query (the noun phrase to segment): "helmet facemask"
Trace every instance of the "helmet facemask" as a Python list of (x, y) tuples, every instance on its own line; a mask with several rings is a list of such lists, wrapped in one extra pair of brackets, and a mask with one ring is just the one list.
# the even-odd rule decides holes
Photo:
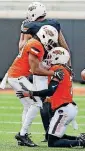
[(49, 38), (48, 43), (45, 47), (45, 48), (47, 51), (48, 52), (52, 50), (53, 48), (57, 47), (57, 43), (55, 42), (51, 39), (50, 40)]

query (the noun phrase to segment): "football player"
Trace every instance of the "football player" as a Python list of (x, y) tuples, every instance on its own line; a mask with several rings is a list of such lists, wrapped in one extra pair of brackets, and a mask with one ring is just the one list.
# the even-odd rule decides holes
[[(47, 45), (48, 48), (49, 44), (49, 40), (53, 41), (52, 42), (50, 45), (51, 46), (55, 44), (55, 37), (57, 36), (57, 32), (55, 28), (51, 26), (43, 26), (36, 35), (36, 37), (29, 40), (23, 48), (19, 53), (19, 54), (16, 58), (11, 66), (8, 71), (8, 81), (9, 83), (16, 92), (20, 90), (24, 90), (28, 89), (32, 90), (34, 87), (36, 91), (36, 83), (33, 84), (33, 88), (32, 85), (27, 78), (30, 74), (30, 73), (35, 74), (47, 76), (50, 75), (58, 76), (57, 73), (57, 71), (53, 72), (55, 71), (48, 70), (40, 66), (40, 62), (43, 60), (44, 52), (45, 52), (44, 49)], [(24, 147), (24, 145), (32, 147), (38, 146), (30, 140), (27, 134), (28, 130), (28, 126), (29, 128), (31, 124), (33, 119), (34, 119), (39, 109), (42, 105), (41, 99), (38, 96), (35, 101), (35, 99), (23, 98), (25, 97), (21, 98), (20, 99), (20, 100), (24, 107), (24, 109), (27, 109), (27, 113), (24, 119), (20, 133), (16, 136), (16, 139), (21, 142)], [(52, 32), (51, 33), (51, 36), (48, 31)], [(43, 32), (43, 36), (42, 34)], [(41, 43), (42, 41), (42, 45)], [(30, 105), (30, 109), (29, 107)]]
[[(53, 48), (48, 54), (48, 60), (47, 60), (48, 62), (50, 57), (50, 62), (52, 66), (50, 70), (56, 71), (57, 70), (58, 77), (50, 76), (49, 77), (49, 84), (48, 89), (47, 89), (40, 91), (19, 92), (16, 94), (22, 97), (23, 95), (29, 96), (39, 96), (44, 97), (42, 96), (50, 97), (51, 106), (53, 113), (49, 126), (48, 137), (48, 147), (68, 147), (81, 146), (85, 147), (85, 134), (81, 134), (81, 135), (77, 137), (75, 136), (71, 136), (65, 135), (65, 130), (66, 132), (67, 127), (70, 123), (70, 122), (74, 120), (77, 114), (78, 110), (77, 106), (75, 102), (73, 102), (72, 81), (72, 71), (67, 64), (69, 60), (70, 57), (69, 54), (66, 49), (65, 49), (61, 47), (55, 47), (57, 48)], [(64, 72), (63, 73), (62, 75), (60, 71)], [(47, 97), (47, 101), (49, 100)], [(59, 70), (59, 74), (58, 72)]]
[[(19, 44), (19, 50), (22, 51), (23, 46), (24, 46), (28, 39), (33, 38), (31, 37), (35, 36), (36, 32), (39, 31), (40, 27), (44, 25), (50, 25), (56, 28), (56, 29), (58, 33), (56, 36), (56, 40), (57, 44), (58, 46), (58, 44), (65, 48), (69, 50), (68, 46), (67, 45), (61, 30), (60, 25), (57, 21), (56, 19), (45, 19), (46, 15), (46, 9), (44, 5), (42, 3), (38, 2), (34, 2), (30, 4), (28, 8), (28, 14), (27, 17), (29, 18), (24, 21), (23, 22), (21, 26), (21, 32)], [(49, 111), (48, 106), (51, 106), (47, 103), (44, 103), (44, 106), (42, 110), (41, 108), (41, 113), (44, 126), (45, 130), (49, 129), (48, 128), (49, 122), (49, 112), (46, 111)], [(48, 88), (48, 84), (47, 81), (48, 81), (47, 77), (37, 76), (39, 77), (35, 76), (32, 76), (34, 77), (33, 80), (36, 83), (40, 83), (40, 86), (36, 87), (38, 91), (40, 89)], [(28, 112), (27, 108), (27, 106), (24, 110), (22, 117), (22, 123), (23, 123), (26, 116), (27, 110)], [(44, 57), (45, 59), (47, 55), (47, 51), (45, 51)], [(47, 112), (48, 118), (46, 118), (48, 119), (44, 118), (46, 114)], [(44, 84), (42, 82), (43, 80)], [(45, 110), (43, 109), (46, 108)]]
[(36, 35), (36, 34), (43, 25), (50, 25), (54, 27), (55, 27), (58, 32), (58, 40), (56, 36), (56, 40), (60, 46), (64, 47), (65, 49), (69, 50), (68, 46), (62, 33), (59, 22), (58, 23), (56, 19), (46, 19), (46, 13), (47, 15), (46, 8), (42, 3), (38, 2), (34, 2), (32, 3), (28, 6), (27, 17), (27, 19), (22, 22), (21, 29), (21, 33), (20, 37), (19, 46), (20, 50), (22, 49), (24, 45), (27, 41), (27, 40), (31, 38), (35, 35)]
[[(31, 37), (35, 36), (36, 32), (38, 32), (39, 29), (44, 25), (50, 25), (56, 28), (58, 32), (58, 37), (56, 37), (57, 45), (59, 45), (67, 49), (68, 50), (69, 50), (68, 46), (62, 33), (61, 28), (59, 22), (58, 23), (56, 19), (46, 19), (46, 14), (47, 14), (45, 6), (42, 3), (38, 2), (35, 2), (31, 3), (28, 7), (27, 15), (27, 19), (24, 21), (23, 22), (21, 26), (21, 32), (19, 44), (20, 51), (28, 39), (33, 38)], [(43, 109), (42, 107), (40, 111), (43, 124), (45, 131), (47, 131), (49, 123), (49, 117), (51, 112), (50, 107), (50, 103), (47, 102), (43, 104)], [(47, 77), (32, 76), (34, 77), (33, 81), (35, 81), (39, 83), (40, 83), (40, 88), (38, 85), (37, 90), (39, 90), (39, 88), (43, 89), (48, 87), (47, 81)], [(48, 52), (45, 52), (44, 59), (46, 59), (47, 53)], [(47, 134), (45, 137), (45, 142), (47, 139)], [(45, 83), (43, 84), (42, 85), (42, 80)], [(45, 118), (47, 115), (47, 119)]]

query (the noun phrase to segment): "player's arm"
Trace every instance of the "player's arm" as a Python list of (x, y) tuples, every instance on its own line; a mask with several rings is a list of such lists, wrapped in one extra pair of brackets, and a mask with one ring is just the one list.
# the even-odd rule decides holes
[[(58, 38), (59, 44), (59, 45), (69, 51), (70, 54), (69, 48), (67, 44), (63, 34), (61, 30), (60, 29), (59, 36), (59, 40)], [(68, 65), (71, 66), (71, 61), (70, 59)]]
[(40, 75), (45, 76), (53, 76), (54, 75), (54, 71), (45, 69), (44, 68), (40, 66), (40, 62), (37, 56), (30, 53), (29, 54), (29, 58), (28, 58), (31, 70), (32, 74)]
[(31, 91), (27, 90), (29, 91), (23, 91), (25, 92), (19, 91), (17, 92), (17, 96), (20, 98), (25, 97), (29, 97), (36, 96), (43, 97), (52, 96), (55, 92), (61, 80), (62, 82), (64, 75), (64, 74), (62, 70), (63, 69), (57, 69), (56, 72), (57, 73), (55, 78), (55, 76), (54, 75), (48, 86), (48, 89), (46, 89), (39, 91)]
[(29, 34), (27, 34), (21, 33), (19, 43), (19, 52), (21, 50), (28, 40), (32, 38), (33, 37)]
[(37, 91), (29, 92), (30, 95), (43, 97), (47, 97), (48, 95), (48, 97), (52, 96), (55, 92), (59, 84), (59, 81), (58, 80), (54, 81), (56, 80), (51, 80), (50, 84), (48, 85), (48, 89), (42, 90), (41, 91)]
[(67, 44), (63, 34), (61, 30), (60, 29), (58, 41), (60, 46), (64, 48), (69, 51), (69, 48)]
[(58, 81), (51, 80), (50, 85), (49, 83), (48, 89), (46, 89), (39, 91), (28, 91), (30, 90), (26, 91), (17, 91), (16, 93), (17, 97), (21, 98), (26, 97), (38, 96), (41, 97), (47, 97), (48, 96), (49, 97), (53, 95), (57, 88), (59, 83)]
[(19, 43), (19, 50), (21, 50), (28, 40), (32, 38), (32, 35), (30, 34), (28, 34), (29, 25), (29, 21), (27, 19), (23, 21), (21, 27), (21, 31)]
[(48, 96), (52, 96), (56, 90), (61, 80), (62, 81), (64, 77), (64, 74), (62, 69), (61, 69), (57, 69), (56, 72), (56, 76), (57, 77), (53, 76), (51, 81), (50, 82), (48, 86), (48, 89), (43, 90), (39, 91), (33, 91), (32, 94), (34, 96), (38, 96), (43, 97)]

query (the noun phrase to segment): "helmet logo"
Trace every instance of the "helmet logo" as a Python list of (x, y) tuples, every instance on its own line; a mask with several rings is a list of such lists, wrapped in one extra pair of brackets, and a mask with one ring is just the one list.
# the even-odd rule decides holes
[(52, 53), (62, 55), (63, 54), (64, 56), (64, 51), (56, 50)]
[(32, 10), (36, 9), (36, 6), (32, 6), (27, 9), (30, 11), (34, 11)]
[(48, 35), (53, 37), (54, 35), (54, 33), (50, 30), (46, 28), (48, 27), (45, 27), (44, 30), (46, 33)]

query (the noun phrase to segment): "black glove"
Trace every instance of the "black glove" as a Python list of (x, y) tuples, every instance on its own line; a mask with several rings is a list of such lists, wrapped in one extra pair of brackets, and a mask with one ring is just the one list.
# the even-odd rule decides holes
[[(26, 97), (28, 97), (28, 95), (26, 95), (26, 91), (18, 91), (17, 90), (16, 95), (19, 99)], [(28, 93), (28, 92), (27, 91), (27, 93)]]
[(53, 78), (57, 78), (59, 81), (63, 80), (64, 74), (63, 70), (61, 69), (57, 69), (54, 73), (54, 74)]
[(16, 96), (20, 99), (26, 97), (31, 97), (29, 98), (33, 99), (34, 102), (38, 102), (37, 101), (33, 95), (33, 92), (29, 90), (27, 91), (18, 91), (16, 92)]

